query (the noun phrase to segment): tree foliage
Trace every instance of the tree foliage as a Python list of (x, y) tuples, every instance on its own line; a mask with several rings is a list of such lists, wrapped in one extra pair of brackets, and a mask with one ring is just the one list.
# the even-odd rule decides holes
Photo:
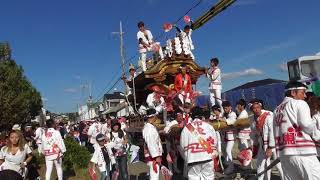
[[(29, 121), (38, 114), (42, 106), (42, 102), (40, 93), (36, 90), (24, 74), (23, 68), (15, 63), (15, 61), (6, 58), (11, 56), (11, 52), (8, 45), (0, 43), (0, 57), (2, 57), (0, 60), (0, 129), (10, 129), (13, 124), (23, 124)], [(7, 49), (3, 48), (5, 45)]]

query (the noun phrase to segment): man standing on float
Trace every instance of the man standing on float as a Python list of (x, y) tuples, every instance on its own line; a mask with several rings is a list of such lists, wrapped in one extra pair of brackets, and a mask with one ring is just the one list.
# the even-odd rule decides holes
[(213, 58), (210, 60), (211, 66), (209, 70), (206, 70), (207, 77), (208, 77), (210, 81), (209, 88), (210, 98), (211, 106), (218, 105), (219, 105), (222, 110), (222, 105), (221, 92), (222, 88), (221, 79), (221, 71), (219, 67), (218, 68), (219, 60), (218, 58)]

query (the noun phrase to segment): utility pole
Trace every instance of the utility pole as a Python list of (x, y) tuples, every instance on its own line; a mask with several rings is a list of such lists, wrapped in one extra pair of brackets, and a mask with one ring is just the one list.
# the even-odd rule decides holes
[[(126, 70), (125, 65), (125, 61), (124, 48), (123, 37), (124, 33), (122, 29), (122, 23), (120, 20), (120, 31), (118, 32), (112, 32), (112, 34), (115, 34), (120, 36), (120, 51), (121, 61), (122, 73), (124, 76), (126, 71), (125, 68)], [(127, 95), (128, 91), (127, 87), (126, 82), (124, 82), (125, 86), (125, 95)]]
[[(123, 37), (124, 33), (122, 29), (122, 23), (120, 20), (120, 31), (118, 32), (112, 32), (112, 34), (115, 34), (120, 36), (120, 51), (121, 61), (122, 71), (122, 75), (125, 76), (126, 69), (125, 67), (125, 63), (124, 46)], [(126, 108), (126, 112), (130, 113), (130, 108), (129, 110), (130, 105), (131, 106), (127, 97), (129, 91), (128, 88), (126, 81), (124, 79), (125, 94), (125, 98), (129, 106), (129, 107), (128, 107)]]

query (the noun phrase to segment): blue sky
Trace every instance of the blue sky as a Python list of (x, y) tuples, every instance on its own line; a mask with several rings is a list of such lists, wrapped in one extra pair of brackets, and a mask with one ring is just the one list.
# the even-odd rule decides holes
[[(138, 21), (143, 20), (154, 36), (161, 35), (163, 23), (175, 21), (197, 2), (197, 0), (172, 1), (168, 0), (73, 0), (53, 0), (49, 1), (37, 0), (23, 1), (19, 0), (1, 1), (0, 41), (9, 41), (13, 50), (13, 56), (17, 63), (23, 66), (26, 75), (41, 93), (48, 109), (57, 112), (74, 111), (78, 103), (84, 103), (85, 98), (88, 94), (88, 88), (79, 88), (88, 82), (92, 82), (92, 90), (94, 99), (101, 97), (105, 89), (109, 89), (115, 79), (119, 77), (120, 66), (119, 43), (119, 38), (111, 33), (119, 30), (119, 21), (122, 20), (125, 33), (125, 49), (126, 57), (131, 57), (137, 54), (136, 25)], [(287, 73), (280, 68), (281, 64), (287, 61), (303, 55), (310, 55), (320, 51), (320, 26), (319, 22), (320, 12), (320, 1), (316, 0), (303, 1), (297, 0), (286, 1), (270, 0), (238, 0), (237, 3), (193, 33), (196, 61), (202, 66), (207, 66), (210, 58), (215, 56), (221, 59), (221, 68), (224, 74), (223, 88), (226, 90), (249, 81), (267, 78), (287, 79)], [(213, 5), (217, 0), (202, 0), (201, 4), (190, 12), (189, 16), (194, 20)], [(208, 82), (202, 77), (197, 86), (201, 91), (206, 92)], [(121, 89), (123, 85), (121, 81), (115, 88)], [(158, 40), (163, 43), (166, 37), (162, 37)], [(173, 36), (173, 32), (165, 35), (168, 37)], [(181, 20), (178, 25), (183, 26), (184, 24)], [(132, 63), (137, 63), (135, 58)]]

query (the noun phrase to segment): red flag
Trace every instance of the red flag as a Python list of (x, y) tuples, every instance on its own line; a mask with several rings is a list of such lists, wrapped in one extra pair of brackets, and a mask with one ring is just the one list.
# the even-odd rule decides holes
[(172, 28), (173, 27), (172, 24), (169, 23), (165, 23), (163, 26), (163, 28), (165, 32), (169, 32)]
[(191, 20), (189, 16), (187, 15), (185, 15), (184, 18), (184, 22), (188, 24), (188, 22), (189, 24)]

